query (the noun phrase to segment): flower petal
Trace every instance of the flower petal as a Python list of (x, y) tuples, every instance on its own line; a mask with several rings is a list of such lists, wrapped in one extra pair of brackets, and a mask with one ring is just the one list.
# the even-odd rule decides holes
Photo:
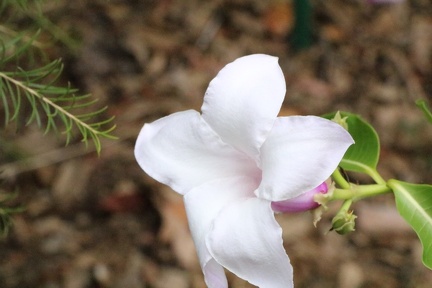
[(233, 62), (225, 66), (211, 82), (206, 92), (202, 109), (202, 116), (221, 137), (227, 143), (246, 153), (256, 160), (260, 147), (265, 140), (278, 114), (285, 95), (286, 88), (285, 79), (276, 57), (260, 54), (256, 54), (239, 58)]
[(226, 178), (205, 183), (202, 185), (193, 189), (184, 196), (184, 200), (190, 228), (192, 236), (194, 240), (200, 262), (208, 287), (213, 288), (222, 288), (227, 287), (226, 279), (223, 268), (214, 260), (208, 251), (206, 246), (205, 239), (213, 224), (214, 219), (226, 205), (248, 197), (255, 197), (253, 193), (259, 183), (254, 179), (243, 177)]
[(238, 276), (261, 288), (284, 288), (293, 287), (293, 270), (288, 257), (283, 247), (282, 238), (282, 230), (276, 221), (270, 206), (270, 202), (262, 199), (254, 198), (250, 198), (229, 206), (222, 210), (214, 221), (213, 229), (207, 238), (207, 245), (210, 252), (216, 261)]
[(281, 201), (294, 198), (307, 191), (316, 187), (326, 180), (333, 172), (341, 160), (348, 147), (354, 143), (351, 135), (338, 124), (326, 119), (314, 116), (291, 116), (278, 118), (269, 136), (261, 149), (261, 157), (262, 181), (256, 193), (258, 197), (273, 201)]
[(210, 128), (197, 111), (189, 110), (172, 114), (149, 124), (145, 124), (138, 137), (135, 148), (135, 156), (142, 169), (150, 176), (162, 183), (168, 185), (180, 194), (184, 194), (192, 188), (214, 179), (243, 175), (254, 175), (260, 173), (254, 162), (245, 155), (223, 142), (217, 134)]

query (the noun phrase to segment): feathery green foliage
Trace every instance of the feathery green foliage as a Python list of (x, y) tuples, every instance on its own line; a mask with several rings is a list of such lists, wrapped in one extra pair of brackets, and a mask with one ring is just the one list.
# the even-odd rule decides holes
[(25, 110), (25, 106), (24, 101), (31, 108), (29, 117), (25, 122), (25, 126), (35, 121), (39, 127), (45, 126), (45, 133), (51, 130), (58, 131), (57, 127), (59, 122), (65, 127), (62, 132), (66, 135), (66, 142), (68, 144), (77, 129), (80, 133), (83, 141), (87, 143), (91, 139), (94, 143), (99, 153), (101, 149), (100, 137), (115, 139), (111, 132), (115, 129), (115, 125), (110, 125), (113, 117), (99, 121), (98, 116), (102, 114), (106, 109), (106, 107), (100, 108), (94, 111), (86, 112), (78, 112), (88, 107), (92, 108), (96, 102), (88, 95), (76, 96), (76, 90), (69, 87), (54, 86), (60, 76), (62, 69), (62, 64), (59, 60), (55, 60), (45, 66), (26, 71), (19, 69), (13, 72), (0, 72), (0, 96), (4, 111), (5, 123), (12, 121), (20, 121), (19, 115)]
[[(0, 25), (0, 107), (3, 111), (5, 124), (15, 121), (19, 126), (35, 123), (40, 127), (44, 129), (46, 133), (50, 131), (59, 132), (59, 123), (64, 127), (60, 130), (65, 136), (67, 145), (74, 138), (77, 133), (81, 135), (82, 141), (87, 144), (90, 140), (94, 143), (98, 154), (101, 150), (101, 138), (115, 139), (112, 133), (116, 126), (112, 124), (113, 117), (102, 118), (107, 107), (98, 107), (95, 100), (89, 95), (77, 95), (78, 90), (71, 88), (69, 84), (65, 86), (59, 84), (63, 67), (61, 60), (48, 61), (48, 64), (38, 62), (40, 57), (35, 57), (35, 53), (44, 56), (43, 52), (39, 48), (44, 46), (38, 40), (41, 30), (33, 33), (25, 32), (18, 32), (4, 25)], [(15, 15), (11, 10), (26, 11), (36, 6), (35, 11), (41, 11), (40, 6), (43, 0), (7, 0), (0, 4), (0, 14)], [(38, 18), (43, 17), (39, 14)]]
[(420, 99), (415, 102), (418, 107), (422, 110), (427, 120), (431, 123), (432, 123), (432, 113), (428, 105), (425, 100), (421, 99)]
[(12, 222), (11, 215), (17, 213), (21, 212), (25, 209), (22, 207), (9, 207), (9, 203), (8, 202), (16, 198), (17, 194), (16, 192), (14, 193), (5, 193), (4, 191), (0, 191), (0, 237), (3, 237), (7, 236), (10, 229), (13, 223)]
[[(68, 84), (64, 85), (62, 79), (63, 64), (60, 59), (50, 60), (44, 49), (50, 46), (45, 42), (50, 38), (61, 43), (71, 49), (76, 48), (75, 42), (70, 38), (62, 30), (43, 15), (43, 4), (48, 0), (0, 0), (0, 123), (3, 119), (5, 125), (15, 122), (18, 128), (35, 123), (47, 133), (64, 134), (66, 145), (79, 136), (84, 143), (93, 142), (98, 153), (101, 151), (101, 138), (115, 139), (112, 133), (115, 128), (112, 117), (105, 117), (107, 107), (102, 107), (89, 95), (81, 95)], [(12, 223), (11, 215), (22, 211), (22, 208), (10, 208), (10, 200), (15, 199), (16, 193), (0, 191), (0, 236), (6, 236)]]

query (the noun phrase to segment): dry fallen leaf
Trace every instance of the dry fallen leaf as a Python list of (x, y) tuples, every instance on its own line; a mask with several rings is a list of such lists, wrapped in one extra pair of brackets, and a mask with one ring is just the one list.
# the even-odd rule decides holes
[(264, 25), (268, 32), (269, 32), (274, 36), (279, 37), (283, 37), (287, 35), (293, 27), (294, 21), (293, 8), (291, 3), (283, 2), (278, 2), (270, 5), (265, 12), (263, 20)]

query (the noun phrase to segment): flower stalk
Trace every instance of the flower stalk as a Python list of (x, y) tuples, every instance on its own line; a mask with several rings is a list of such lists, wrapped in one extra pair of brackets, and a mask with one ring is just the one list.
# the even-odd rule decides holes
[(393, 191), (386, 185), (380, 184), (358, 185), (351, 183), (349, 188), (347, 189), (336, 188), (333, 192), (332, 196), (332, 200), (348, 200), (357, 201), (366, 198), (388, 193)]
[(326, 203), (337, 200), (344, 200), (342, 206), (332, 220), (332, 227), (330, 230), (342, 235), (355, 231), (355, 220), (357, 217), (350, 208), (353, 203), (362, 199), (392, 192), (392, 190), (378, 173), (375, 169), (376, 174), (372, 179), (377, 179), (376, 184), (370, 184), (360, 185), (351, 183), (346, 180), (342, 174), (339, 168), (332, 173), (332, 178), (338, 188), (334, 188), (331, 193), (327, 194), (325, 202)]

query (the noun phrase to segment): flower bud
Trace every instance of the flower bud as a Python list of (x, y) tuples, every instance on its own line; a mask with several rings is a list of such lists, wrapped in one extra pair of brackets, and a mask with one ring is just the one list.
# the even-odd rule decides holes
[(273, 211), (283, 213), (288, 213), (301, 212), (317, 208), (320, 204), (315, 201), (314, 196), (319, 193), (324, 194), (328, 192), (328, 188), (326, 183), (324, 182), (317, 187), (294, 198), (282, 201), (272, 202), (271, 205)]
[(335, 230), (338, 234), (343, 235), (347, 234), (351, 232), (355, 231), (355, 220), (357, 216), (353, 214), (353, 211), (341, 211), (333, 218), (332, 222), (332, 226), (331, 230)]

